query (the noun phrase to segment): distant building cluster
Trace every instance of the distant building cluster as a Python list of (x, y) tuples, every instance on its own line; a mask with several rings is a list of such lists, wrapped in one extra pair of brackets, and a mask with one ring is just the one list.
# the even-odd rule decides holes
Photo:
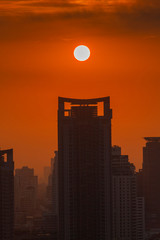
[[(58, 115), (58, 151), (55, 151), (54, 156), (51, 160), (51, 165), (44, 167), (44, 176), (43, 181), (38, 180), (38, 176), (35, 175), (34, 170), (25, 166), (20, 169), (16, 169), (14, 174), (13, 150), (0, 150), (0, 240), (115, 240), (156, 240), (160, 239), (160, 138), (156, 137), (145, 137), (146, 145), (143, 149), (143, 167), (137, 173), (133, 163), (130, 163), (128, 155), (121, 155), (121, 147), (111, 144), (111, 127), (112, 111), (110, 108), (110, 100), (108, 96), (107, 98), (83, 99), (59, 98)], [(103, 103), (103, 109), (99, 109), (99, 103)]]

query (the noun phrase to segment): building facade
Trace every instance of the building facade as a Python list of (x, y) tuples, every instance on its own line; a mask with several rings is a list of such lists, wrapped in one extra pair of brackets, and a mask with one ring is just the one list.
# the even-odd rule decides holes
[(144, 198), (137, 195), (137, 182), (134, 165), (129, 162), (127, 155), (121, 155), (121, 148), (115, 145), (112, 149), (112, 201), (113, 205), (112, 212), (112, 232), (113, 240), (144, 240)]
[(45, 226), (45, 230), (46, 229), (50, 227), (49, 231), (51, 234), (53, 239), (57, 240), (57, 231), (58, 231), (57, 227), (58, 207), (58, 166), (57, 168), (58, 162), (58, 153), (56, 150), (54, 158), (51, 158), (51, 173), (48, 178), (47, 194), (48, 210), (49, 211), (44, 212), (43, 219), (44, 217), (44, 221), (43, 226)]
[(52, 162), (52, 192), (53, 208), (53, 213), (57, 218), (58, 214), (58, 151), (55, 151), (55, 156)]
[[(59, 224), (59, 240), (98, 240), (111, 240), (111, 125), (112, 111), (110, 108), (110, 100), (108, 96), (104, 98), (90, 99), (87, 100), (81, 99), (59, 98), (58, 119), (58, 204), (59, 210), (58, 214)], [(103, 113), (99, 114), (98, 104), (103, 103)]]
[(3, 240), (13, 240), (14, 217), (14, 170), (13, 153), (13, 149), (8, 149), (10, 150), (0, 150), (0, 239)]
[(20, 228), (22, 224), (26, 224), (28, 216), (29, 217), (33, 217), (36, 212), (37, 206), (37, 195), (38, 181), (38, 177), (34, 175), (34, 169), (32, 169), (27, 167), (23, 167), (20, 169), (16, 169), (15, 172), (14, 183), (15, 189), (14, 194), (15, 192), (15, 226), (17, 227), (19, 226)]
[(146, 230), (149, 231), (155, 229), (159, 230), (160, 233), (160, 137), (147, 137), (145, 138), (146, 142), (146, 146), (143, 149), (143, 193), (145, 198), (145, 202), (146, 222)]

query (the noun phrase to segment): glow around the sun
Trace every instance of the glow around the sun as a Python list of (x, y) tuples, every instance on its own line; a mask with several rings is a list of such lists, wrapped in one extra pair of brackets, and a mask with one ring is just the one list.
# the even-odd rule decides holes
[(90, 51), (88, 47), (84, 45), (81, 45), (77, 46), (74, 50), (74, 57), (79, 61), (86, 61), (90, 56)]

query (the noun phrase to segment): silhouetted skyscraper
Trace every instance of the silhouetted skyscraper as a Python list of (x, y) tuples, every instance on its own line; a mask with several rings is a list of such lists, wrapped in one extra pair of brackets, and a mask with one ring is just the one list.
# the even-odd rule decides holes
[[(34, 175), (34, 171), (33, 167), (32, 169), (27, 167), (23, 167), (20, 169), (16, 169), (15, 172), (15, 178), (14, 176), (15, 182), (15, 219), (16, 221), (15, 222), (17, 227), (22, 224), (24, 223), (25, 225), (27, 218), (27, 217), (34, 216), (37, 208), (37, 193), (38, 181), (38, 177)], [(23, 222), (22, 220), (23, 218)]]
[[(77, 99), (63, 98), (59, 97), (58, 122), (58, 177), (59, 201), (59, 240), (107, 240), (111, 240), (111, 125), (112, 111), (110, 108), (110, 101), (109, 97), (93, 99)], [(98, 107), (101, 102), (103, 103), (103, 115), (98, 115)], [(66, 105), (70, 103), (70, 108), (66, 109)]]
[(53, 168), (52, 173), (52, 191), (53, 207), (53, 211), (54, 215), (56, 215), (57, 217), (58, 213), (58, 151), (55, 151), (55, 156), (52, 162), (52, 170)]
[(143, 149), (143, 191), (145, 199), (146, 220), (146, 230), (149, 230), (157, 228), (158, 228), (160, 232), (160, 137), (147, 137), (143, 138), (147, 141), (146, 145)]
[(137, 189), (135, 169), (134, 165), (129, 162), (127, 155), (121, 155), (121, 148), (115, 145), (112, 149), (112, 202), (113, 206), (112, 217), (112, 221), (113, 225), (112, 226), (113, 240), (144, 240), (144, 197), (137, 197)]
[(48, 179), (51, 173), (51, 167), (49, 166), (45, 166), (44, 169), (44, 178), (45, 184), (48, 184)]
[(53, 239), (57, 239), (57, 226), (58, 208), (58, 166), (57, 168), (58, 162), (58, 153), (59, 152), (55, 151), (55, 155), (54, 158), (51, 159), (51, 173), (49, 177), (48, 178), (47, 195), (50, 212), (49, 210), (48, 215), (50, 215), (50, 222), (49, 221), (47, 222), (46, 220), (46, 225), (49, 225), (50, 223), (51, 228), (50, 227), (51, 231), (50, 232), (52, 233)]
[(10, 150), (0, 150), (0, 240), (13, 240), (13, 236), (14, 218), (14, 170), (13, 153), (13, 149), (8, 149)]

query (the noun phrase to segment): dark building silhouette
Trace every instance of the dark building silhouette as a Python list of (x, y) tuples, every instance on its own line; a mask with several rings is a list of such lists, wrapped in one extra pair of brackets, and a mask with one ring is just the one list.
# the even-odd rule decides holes
[(54, 151), (55, 156), (53, 157), (55, 158), (51, 158), (51, 173), (48, 178), (47, 192), (47, 196), (48, 204), (52, 210), (53, 214), (57, 216), (58, 212), (58, 151)]
[(57, 239), (57, 225), (58, 207), (58, 166), (57, 168), (58, 162), (58, 153), (56, 150), (54, 158), (51, 158), (51, 173), (48, 178), (47, 195), (48, 209), (49, 210), (44, 212), (43, 217), (44, 221), (43, 225), (45, 228), (46, 231), (48, 228), (48, 232), (51, 234), (52, 238), (53, 239)]
[(121, 155), (121, 148), (117, 146), (113, 146), (112, 151), (112, 202), (113, 206), (112, 215), (112, 240), (144, 240), (144, 198), (137, 195), (137, 176), (135, 172), (135, 168), (133, 164), (128, 161), (128, 155)]
[(20, 169), (16, 169), (15, 171), (14, 184), (15, 204), (15, 228), (21, 228), (25, 225), (35, 216), (37, 208), (37, 195), (38, 181), (38, 177), (34, 175), (34, 168), (23, 167)]
[(0, 150), (0, 240), (13, 240), (13, 236), (14, 218), (14, 170), (13, 153), (13, 149), (8, 149), (10, 150)]
[[(79, 99), (63, 98), (59, 97), (58, 122), (58, 178), (59, 202), (59, 240), (111, 240), (111, 125), (112, 111), (110, 108), (110, 97), (91, 99)], [(103, 105), (103, 112), (100, 116), (98, 106), (102, 103)]]
[(139, 197), (143, 197), (144, 196), (143, 191), (143, 169), (138, 169), (140, 170), (136, 173), (137, 179), (137, 194)]
[(145, 137), (146, 142), (147, 140), (146, 145), (143, 149), (143, 193), (145, 198), (145, 202), (146, 222), (146, 230), (149, 231), (153, 229), (159, 229), (159, 233), (160, 231), (160, 137)]
[(55, 151), (55, 155), (53, 163), (53, 167), (51, 168), (53, 168), (52, 181), (52, 189), (53, 205), (53, 211), (54, 215), (56, 215), (57, 217), (58, 213), (58, 151)]
[(48, 177), (50, 176), (51, 172), (51, 167), (49, 166), (45, 166), (43, 170), (44, 172), (44, 180), (45, 184), (48, 184)]

